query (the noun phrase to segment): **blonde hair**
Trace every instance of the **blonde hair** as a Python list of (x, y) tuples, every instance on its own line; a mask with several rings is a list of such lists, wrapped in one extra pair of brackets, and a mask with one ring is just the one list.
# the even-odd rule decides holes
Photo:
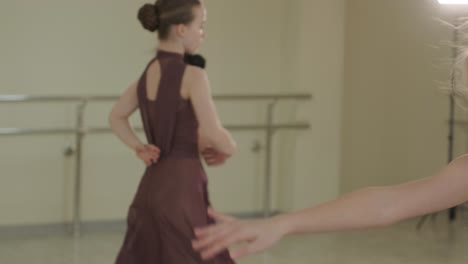
[(444, 84), (443, 90), (449, 92), (450, 95), (454, 96), (457, 105), (468, 111), (468, 32), (468, 17), (461, 17), (456, 20), (456, 25), (439, 19), (435, 19), (443, 25), (448, 27), (455, 31), (456, 36), (453, 42), (448, 42), (444, 41), (449, 47), (453, 48), (455, 53), (455, 59), (451, 60), (452, 62), (450, 74), (450, 80)]
[(468, 49), (464, 48), (460, 53), (455, 60), (451, 72), (450, 91), (462, 108), (468, 109)]

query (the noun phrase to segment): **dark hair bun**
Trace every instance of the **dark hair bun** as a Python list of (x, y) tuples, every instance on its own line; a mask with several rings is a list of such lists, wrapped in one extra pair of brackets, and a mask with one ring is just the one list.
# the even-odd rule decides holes
[(138, 18), (142, 25), (145, 29), (151, 32), (155, 32), (159, 27), (159, 14), (157, 6), (156, 6), (152, 4), (144, 4), (139, 10), (138, 14)]

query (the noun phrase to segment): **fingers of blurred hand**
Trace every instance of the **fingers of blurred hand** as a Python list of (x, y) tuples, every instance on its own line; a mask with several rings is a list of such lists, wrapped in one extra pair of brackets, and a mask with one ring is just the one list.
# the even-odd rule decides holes
[(213, 153), (213, 149), (211, 148), (205, 148), (200, 152), (203, 153)]
[(160, 158), (159, 152), (149, 151), (144, 151), (137, 154), (143, 159), (149, 159), (155, 162)]
[(223, 214), (217, 211), (210, 207), (208, 209), (208, 215), (213, 218), (218, 222), (230, 222), (235, 220), (237, 219), (233, 217), (226, 214)]
[(159, 157), (145, 153), (139, 153), (138, 156), (139, 159), (143, 160), (143, 161), (147, 167), (154, 163), (158, 163), (157, 162), (159, 158)]
[(202, 155), (207, 157), (211, 157), (216, 156), (220, 153), (219, 152), (213, 148), (206, 148), (202, 151)]
[(209, 165), (215, 165), (219, 162), (215, 159), (206, 159), (205, 162)]
[(147, 149), (151, 151), (159, 154), (160, 153), (160, 149), (156, 146), (151, 144), (147, 144), (149, 145), (146, 145)]
[(209, 160), (213, 160), (213, 157), (211, 156), (202, 155), (204, 161), (205, 160), (207, 163)]
[(194, 232), (195, 232), (196, 239), (198, 240), (205, 237), (210, 235), (211, 234), (218, 232), (224, 228), (226, 226), (222, 226), (221, 224), (215, 224), (211, 225), (202, 227), (195, 228)]
[(159, 154), (152, 154), (150, 157), (150, 158), (153, 162), (157, 162), (157, 161), (159, 158)]
[(195, 250), (199, 250), (203, 249), (204, 250), (212, 248), (215, 245), (219, 243), (219, 241), (223, 240), (225, 236), (229, 236), (233, 230), (235, 230), (236, 226), (232, 224), (225, 224), (221, 226), (220, 226), (214, 231), (203, 237), (199, 238), (192, 242), (192, 245)]
[(135, 150), (138, 156), (139, 155), (148, 155), (146, 154), (152, 155), (155, 157), (159, 157), (160, 153), (160, 149), (153, 145), (144, 145), (142, 146), (138, 146)]
[(237, 243), (246, 241), (250, 238), (244, 234), (241, 229), (242, 227), (238, 225), (231, 225), (232, 228), (221, 236), (221, 232), (219, 235), (214, 241), (214, 242), (205, 247), (201, 252), (202, 258), (206, 260), (210, 259), (228, 248), (228, 247)]
[(204, 157), (206, 163), (211, 166), (218, 166), (224, 164), (226, 162), (226, 158), (223, 156), (221, 156), (217, 155), (219, 156), (209, 157)]
[(202, 156), (206, 158), (213, 157), (217, 156), (215, 155), (217, 154), (209, 151), (204, 151), (206, 152), (202, 152)]

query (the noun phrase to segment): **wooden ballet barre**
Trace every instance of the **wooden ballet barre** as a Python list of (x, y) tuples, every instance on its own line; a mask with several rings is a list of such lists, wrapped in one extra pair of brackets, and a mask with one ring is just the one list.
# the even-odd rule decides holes
[(454, 123), (459, 126), (468, 126), (468, 120), (456, 120)]
[[(120, 97), (108, 95), (82, 96), (62, 96), (58, 95), (52, 96), (16, 95), (0, 95), (0, 103), (54, 102), (77, 102), (76, 120), (74, 128), (48, 128), (42, 129), (4, 128), (0, 128), (0, 136), (29, 135), (75, 134), (75, 146), (68, 148), (65, 155), (75, 155), (75, 176), (73, 206), (73, 235), (77, 238), (81, 233), (81, 201), (82, 159), (82, 147), (85, 136), (88, 134), (111, 133), (111, 129), (107, 127), (86, 127), (84, 122), (85, 116), (85, 109), (89, 103), (94, 102), (115, 101)], [(310, 124), (303, 122), (281, 123), (274, 123), (274, 109), (278, 102), (284, 100), (304, 101), (313, 99), (312, 95), (303, 93), (296, 94), (246, 94), (214, 95), (214, 100), (233, 101), (265, 101), (267, 104), (267, 116), (265, 124), (233, 124), (224, 126), (229, 130), (234, 131), (261, 131), (265, 132), (265, 175), (264, 179), (265, 191), (263, 197), (263, 215), (268, 217), (271, 213), (271, 173), (273, 138), (276, 131), (283, 130), (305, 130), (310, 128)], [(142, 127), (136, 127), (135, 131), (143, 131)]]
[[(259, 131), (257, 130), (263, 131), (269, 128), (276, 130), (305, 130), (310, 128), (310, 125), (307, 123), (286, 123), (282, 124), (275, 124), (270, 127), (267, 125), (256, 125), (252, 124), (240, 125), (225, 125), (224, 127), (229, 130), (234, 131)], [(111, 133), (113, 131), (109, 128), (94, 128), (90, 128), (86, 131), (91, 134), (107, 133)], [(143, 132), (143, 127), (135, 127), (134, 129), (139, 132)]]
[(14, 128), (0, 128), (0, 135), (6, 136), (7, 135), (55, 135), (59, 134), (63, 135), (70, 134), (74, 134), (78, 132), (77, 129), (73, 128), (58, 128), (36, 129)]
[[(75, 134), (79, 132), (79, 129), (69, 128), (59, 128), (35, 129), (13, 128), (0, 128), (0, 136), (30, 135), (55, 135), (60, 134), (64, 135), (71, 134)], [(306, 130), (310, 128), (310, 124), (303, 122), (299, 122), (297, 123), (292, 123), (274, 124), (269, 128), (276, 130)], [(244, 125), (240, 124), (234, 125), (225, 125), (224, 127), (229, 130), (234, 131), (263, 131), (270, 127), (266, 125), (260, 125), (248, 124)], [(80, 131), (85, 134), (93, 134), (112, 133), (112, 130), (110, 128), (100, 127), (102, 128), (94, 127), (89, 128), (85, 128)], [(139, 132), (143, 132), (143, 127), (135, 127), (134, 129)]]

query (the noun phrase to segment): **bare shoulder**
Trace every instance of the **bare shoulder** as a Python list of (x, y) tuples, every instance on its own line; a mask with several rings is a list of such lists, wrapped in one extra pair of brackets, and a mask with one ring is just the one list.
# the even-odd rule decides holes
[(147, 71), (150, 75), (155, 74), (159, 74), (160, 69), (160, 65), (158, 61), (159, 60), (154, 60), (148, 67)]
[(200, 82), (204, 82), (207, 78), (207, 74), (205, 70), (199, 67), (194, 66), (190, 65), (187, 65), (186, 72), (185, 76), (188, 81), (197, 83)]
[(187, 99), (192, 98), (194, 94), (199, 94), (204, 91), (208, 91), (209, 87), (208, 83), (207, 74), (205, 70), (201, 68), (187, 64), (184, 75), (182, 82), (183, 82), (182, 86), (181, 93), (182, 98)]

